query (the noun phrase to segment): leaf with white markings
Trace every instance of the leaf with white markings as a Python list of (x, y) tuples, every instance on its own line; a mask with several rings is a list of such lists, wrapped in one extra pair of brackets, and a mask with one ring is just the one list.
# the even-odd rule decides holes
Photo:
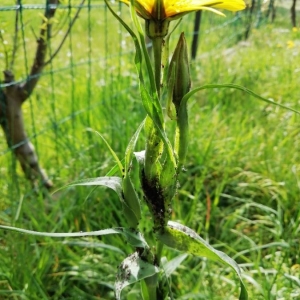
[(54, 233), (33, 231), (15, 227), (9, 226), (0, 225), (0, 229), (8, 230), (37, 236), (52, 237), (58, 238), (61, 237), (78, 237), (93, 236), (97, 236), (113, 234), (122, 234), (125, 238), (128, 243), (134, 247), (145, 248), (149, 248), (148, 244), (141, 233), (132, 229), (124, 228), (120, 227), (114, 228), (110, 228), (96, 231), (88, 232), (66, 233)]
[(227, 265), (233, 269), (239, 277), (241, 289), (239, 300), (248, 300), (248, 294), (244, 284), (242, 280), (241, 271), (237, 263), (232, 259), (224, 253), (215, 249), (199, 236), (196, 232), (189, 228), (185, 226), (175, 222), (169, 220), (168, 226), (164, 228), (164, 232), (159, 234), (158, 235), (158, 239), (166, 245), (175, 249), (179, 250), (198, 256), (202, 257), (206, 257), (214, 261), (217, 261)]
[(75, 181), (60, 188), (54, 192), (54, 193), (59, 190), (69, 187), (76, 186), (105, 186), (113, 190), (118, 194), (119, 198), (121, 197), (122, 199), (122, 178), (115, 176), (105, 176), (103, 177), (99, 177), (83, 179), (81, 180)]
[(120, 265), (118, 269), (117, 280), (116, 278), (115, 287), (116, 299), (119, 300), (121, 299), (121, 291), (127, 286), (135, 283), (141, 280), (151, 276), (159, 272), (159, 268), (157, 266), (150, 264), (146, 262), (140, 258), (138, 253), (135, 252), (124, 260)]

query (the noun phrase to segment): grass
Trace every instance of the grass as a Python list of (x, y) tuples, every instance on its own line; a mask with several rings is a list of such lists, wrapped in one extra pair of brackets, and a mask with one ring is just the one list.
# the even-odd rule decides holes
[[(300, 199), (299, 117), (293, 113), (259, 101), (241, 92), (230, 89), (214, 89), (199, 92), (190, 102), (191, 143), (185, 172), (180, 179), (181, 184), (173, 206), (172, 218), (194, 229), (212, 244), (235, 259), (241, 265), (251, 299), (300, 299), (299, 238), (300, 224), (299, 203)], [(90, 16), (85, 9), (60, 54), (47, 69), (32, 97), (24, 107), (27, 129), (37, 149), (41, 163), (52, 178), (57, 188), (78, 179), (105, 175), (114, 163), (99, 136), (90, 130), (101, 131), (121, 158), (130, 138), (145, 114), (140, 104), (137, 89), (137, 77), (133, 65), (133, 46), (129, 37), (107, 11), (100, 7), (91, 9)], [(133, 250), (119, 237), (64, 239), (37, 238), (15, 233), (0, 231), (0, 299), (113, 299), (113, 287), (117, 265)], [(227, 20), (204, 12), (197, 60), (192, 63), (193, 86), (211, 83), (234, 83), (243, 85), (263, 96), (300, 110), (298, 83), (300, 42), (299, 32), (292, 32), (288, 10), (279, 9), (274, 23), (267, 22), (252, 30), (249, 40), (239, 42), (239, 35), (244, 28), (242, 23), (230, 22), (235, 15), (228, 13)], [(67, 232), (96, 230), (117, 226), (125, 226), (118, 201), (114, 194), (106, 190), (75, 187), (62, 190), (45, 198), (42, 191), (33, 191), (24, 178), (1, 136), (0, 151), (0, 222), (39, 231)], [(175, 299), (236, 299), (238, 291), (237, 280), (232, 272), (213, 262), (189, 256), (171, 278)], [(29, 25), (39, 24), (38, 10), (24, 10), (25, 32), (28, 62), (33, 56), (34, 39)], [(1, 19), (5, 17), (5, 36), (9, 43), (13, 13), (0, 11)], [(23, 78), (26, 73), (24, 58), (20, 53), (16, 65), (16, 78)], [(173, 36), (179, 36), (181, 30), (185, 30), (190, 43), (192, 23), (187, 17)], [(124, 298), (130, 300), (139, 299), (137, 286), (126, 290)], [(140, 225), (146, 235), (152, 237), (147, 219)], [(179, 254), (172, 250), (164, 250), (169, 259)], [(59, 42), (60, 32), (51, 45), (52, 50)], [(0, 56), (0, 65), (4, 67), (4, 59)], [(127, 14), (124, 6), (121, 14)], [(137, 149), (144, 147), (141, 141)]]

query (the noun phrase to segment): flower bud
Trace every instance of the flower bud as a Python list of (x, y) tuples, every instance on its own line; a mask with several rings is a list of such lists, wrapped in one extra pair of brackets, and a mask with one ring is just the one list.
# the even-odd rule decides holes
[[(191, 83), (189, 66), (187, 45), (183, 32), (180, 37), (172, 58), (170, 64), (168, 78), (169, 82), (173, 82), (172, 101), (175, 107), (177, 115), (179, 110), (179, 109), (182, 98), (190, 91)], [(169, 78), (173, 76), (175, 78)]]

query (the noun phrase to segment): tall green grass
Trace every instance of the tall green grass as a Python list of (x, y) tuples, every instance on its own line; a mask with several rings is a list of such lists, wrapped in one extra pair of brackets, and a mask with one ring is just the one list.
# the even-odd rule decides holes
[[(181, 175), (179, 191), (173, 206), (173, 218), (194, 229), (216, 247), (237, 260), (243, 269), (251, 299), (300, 299), (299, 242), (300, 220), (299, 115), (261, 102), (239, 91), (214, 89), (198, 93), (190, 102), (191, 141), (185, 173)], [(132, 65), (134, 47), (130, 38), (99, 1), (92, 3), (101, 5), (90, 10), (84, 9), (60, 54), (46, 70), (30, 100), (24, 107), (27, 129), (37, 149), (41, 164), (48, 171), (57, 188), (78, 179), (104, 175), (115, 163), (99, 137), (93, 130), (101, 132), (120, 156), (145, 114), (139, 101), (136, 73)], [(67, 239), (36, 238), (14, 233), (0, 231), (0, 299), (113, 299), (113, 284), (117, 267), (124, 255), (133, 251), (118, 237)], [(280, 9), (274, 24), (265, 23), (253, 30), (248, 41), (238, 41), (243, 22), (229, 22), (236, 16), (229, 13), (226, 19), (204, 13), (197, 60), (192, 63), (193, 86), (211, 83), (234, 83), (243, 85), (263, 96), (300, 110), (300, 96), (298, 87), (300, 40), (299, 32), (291, 32), (288, 10)], [(40, 190), (34, 192), (24, 178), (6, 145), (1, 132), (0, 153), (0, 222), (34, 230), (60, 232), (88, 231), (123, 225), (121, 207), (114, 194), (106, 190), (78, 187), (61, 190), (52, 195)], [(233, 274), (227, 270), (204, 259), (189, 257), (171, 278), (175, 299), (237, 299), (238, 284)], [(31, 28), (39, 24), (38, 10), (24, 10), (25, 38), (27, 61), (31, 61), (35, 43)], [(192, 37), (192, 20), (185, 19), (176, 31), (177, 36), (183, 29), (190, 41)], [(24, 55), (20, 54), (15, 69), (18, 80), (26, 74)], [(6, 38), (10, 38), (12, 12), (0, 11), (1, 20), (6, 20)], [(126, 299), (139, 299), (136, 287), (127, 290)], [(53, 52), (61, 35), (59, 31), (50, 46)], [(151, 238), (151, 229), (146, 222), (140, 225)], [(66, 11), (61, 10), (59, 17), (69, 19)], [(170, 258), (177, 254), (171, 250), (164, 253)], [(0, 65), (5, 66), (1, 56)], [(121, 14), (127, 18), (125, 11)]]

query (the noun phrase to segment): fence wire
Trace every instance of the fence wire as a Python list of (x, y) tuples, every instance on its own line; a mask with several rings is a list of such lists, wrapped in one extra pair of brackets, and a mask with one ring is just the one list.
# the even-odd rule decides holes
[[(0, 66), (2, 71), (8, 68), (8, 62), (13, 57), (15, 21), (18, 17), (17, 40), (17, 50), (13, 71), (17, 80), (8, 83), (0, 82), (0, 91), (11, 85), (24, 83), (34, 77), (40, 77), (39, 83), (30, 97), (24, 105), (23, 110), (28, 137), (35, 146), (42, 167), (46, 169), (52, 179), (59, 184), (66, 183), (80, 177), (98, 175), (106, 166), (101, 150), (103, 146), (97, 136), (91, 133), (91, 129), (101, 131), (117, 151), (122, 151), (144, 113), (137, 104), (137, 78), (132, 64), (134, 52), (133, 44), (130, 37), (122, 27), (110, 14), (103, 1), (87, 1), (84, 5), (70, 0), (64, 1), (58, 6), (48, 5), (48, 8), (58, 8), (53, 23), (53, 35), (48, 44), (48, 57), (55, 53), (71, 23), (77, 9), (81, 8), (80, 14), (66, 39), (65, 43), (56, 56), (41, 73), (30, 76), (30, 69), (33, 63), (37, 36), (41, 26), (46, 5), (39, 3), (27, 3), (19, 0), (17, 5), (11, 5), (10, 1), (2, 1), (0, 8), (0, 28), (1, 32), (0, 53)], [(219, 48), (230, 47), (236, 43), (245, 30), (245, 26), (236, 27), (245, 21), (246, 13), (232, 15), (222, 20), (206, 14), (200, 30), (200, 46), (202, 36), (215, 36), (210, 47), (202, 46), (196, 61), (209, 57), (216, 57)], [(0, 197), (13, 199), (19, 190), (19, 180), (24, 184), (24, 180), (12, 153), (21, 143), (8, 147), (2, 131), (0, 137), (0, 180), (1, 188)], [(193, 22), (187, 19), (180, 24), (178, 32), (185, 31), (189, 41), (198, 33), (191, 30)], [(113, 7), (118, 10), (122, 16), (130, 22), (130, 18), (126, 6), (116, 2)]]

